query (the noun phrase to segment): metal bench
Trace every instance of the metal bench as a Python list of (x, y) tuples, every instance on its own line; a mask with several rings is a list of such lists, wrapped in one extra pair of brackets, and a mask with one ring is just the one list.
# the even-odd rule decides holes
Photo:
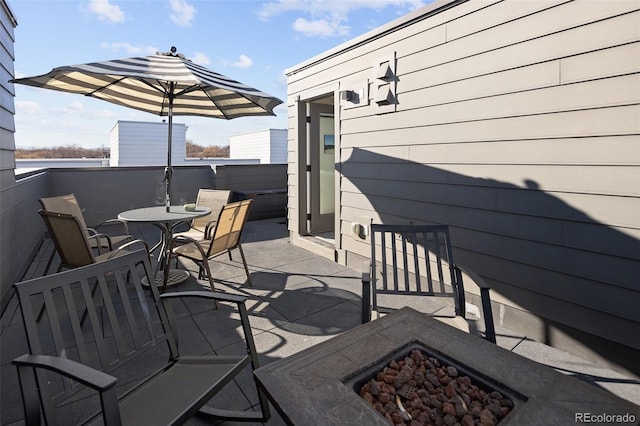
[[(82, 424), (102, 419), (105, 425), (165, 425), (181, 424), (197, 413), (230, 420), (265, 422), (269, 417), (268, 403), (262, 391), (257, 390), (261, 411), (230, 411), (204, 406), (212, 397), (225, 389), (225, 385), (251, 364), (253, 369), (258, 368), (258, 359), (245, 306), (245, 297), (226, 294), (197, 291), (160, 294), (156, 286), (142, 287), (142, 277), (153, 283), (153, 274), (147, 251), (141, 250), (91, 265), (15, 284), (26, 332), (30, 353), (17, 358), (12, 362), (17, 366), (27, 425), (40, 424), (43, 417), (47, 425), (57, 425), (57, 417), (63, 416), (65, 423), (81, 423), (65, 414), (65, 408), (76, 406), (84, 409), (93, 403), (98, 411)], [(238, 355), (181, 356), (178, 349), (177, 323), (172, 306), (172, 299), (197, 298), (220, 302), (221, 308), (210, 313), (218, 318), (216, 325), (225, 324), (234, 331), (241, 325), (245, 346)], [(47, 314), (39, 322), (35, 317), (44, 301)]]

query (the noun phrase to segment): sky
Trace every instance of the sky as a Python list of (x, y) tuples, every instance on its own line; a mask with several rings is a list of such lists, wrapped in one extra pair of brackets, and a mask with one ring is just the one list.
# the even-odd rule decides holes
[[(18, 22), (15, 32), (15, 74), (16, 78), (45, 74), (55, 67), (168, 52), (171, 46), (194, 62), (286, 101), (286, 70), (309, 59), (423, 6), (432, 0), (280, 0), (268, 1), (246, 0), (8, 0)], [(118, 120), (161, 122), (163, 117), (111, 104), (107, 102), (82, 96), (15, 84), (16, 127), (15, 140), (17, 149), (74, 145), (86, 148), (109, 147), (109, 133)], [(188, 125), (187, 139), (200, 146), (228, 145), (230, 136), (272, 128), (287, 128), (286, 102), (275, 108), (276, 117), (243, 117), (230, 120), (182, 116), (174, 117), (174, 122)]]

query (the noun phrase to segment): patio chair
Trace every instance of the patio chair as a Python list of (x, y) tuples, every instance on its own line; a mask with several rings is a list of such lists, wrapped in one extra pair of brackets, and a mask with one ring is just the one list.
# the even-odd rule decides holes
[[(160, 295), (157, 286), (151, 286), (149, 291), (143, 288), (142, 278), (152, 281), (153, 275), (147, 252), (139, 250), (101, 262), (15, 284), (30, 352), (13, 360), (17, 367), (27, 426), (39, 424), (42, 416), (47, 425), (101, 423), (107, 425), (175, 425), (184, 423), (197, 413), (237, 421), (267, 421), (270, 415), (267, 401), (263, 392), (257, 388), (261, 411), (229, 411), (203, 406), (215, 395), (226, 390), (225, 385), (242, 372), (249, 373), (246, 367), (258, 368), (258, 359), (243, 296), (194, 291), (181, 293), (173, 292)], [(214, 312), (219, 322), (235, 332), (238, 321), (242, 327), (244, 347), (235, 352), (225, 351), (225, 355), (182, 356), (178, 347), (178, 325), (172, 307), (173, 303), (194, 299), (218, 301), (226, 306)], [(43, 299), (49, 313), (46, 321), (37, 322), (33, 311)], [(90, 297), (90, 282), (99, 282), (97, 296)], [(80, 317), (81, 310), (89, 313), (83, 326)]]
[[(103, 251), (110, 251), (128, 241), (134, 240), (129, 233), (127, 223), (116, 219), (110, 219), (92, 228), (88, 227), (84, 219), (82, 211), (77, 199), (74, 194), (68, 194), (66, 195), (40, 198), (39, 201), (44, 211), (74, 215), (78, 218), (84, 233), (88, 237), (100, 235), (100, 238), (89, 238), (89, 243), (92, 248), (97, 250), (99, 255)], [(120, 227), (119, 234), (113, 235), (108, 235), (105, 233), (99, 233), (97, 229), (107, 227)], [(55, 253), (52, 253), (45, 269), (45, 276), (48, 271), (54, 258)]]
[[(209, 239), (196, 240), (192, 238), (181, 236), (177, 236), (172, 239), (169, 251), (170, 255), (166, 258), (166, 271), (170, 266), (171, 258), (184, 257), (193, 261), (199, 266), (199, 279), (207, 278), (210, 284), (211, 292), (215, 291), (214, 281), (210, 269), (208, 261), (226, 252), (230, 254), (233, 249), (237, 248), (240, 253), (249, 285), (252, 285), (250, 275), (240, 240), (245, 225), (252, 200), (244, 200), (225, 205), (220, 212), (214, 229)], [(168, 274), (166, 274), (162, 289), (166, 289)]]
[[(371, 261), (362, 277), (362, 324), (370, 321), (373, 313), (382, 314), (406, 305), (440, 318), (451, 325), (465, 329), (466, 308), (463, 281), (463, 268), (454, 261), (449, 230), (447, 225), (393, 225), (371, 224)], [(482, 279), (472, 271), (464, 267), (464, 272), (479, 286), (485, 326), (485, 338), (495, 343), (495, 332), (489, 293), (490, 289)]]
[(134, 245), (141, 244), (148, 250), (148, 244), (141, 240), (131, 240), (121, 245), (114, 250), (107, 251), (96, 255), (93, 250), (90, 241), (102, 238), (102, 234), (87, 235), (83, 226), (79, 218), (75, 215), (38, 210), (43, 219), (61, 260), (57, 273), (66, 268), (71, 269), (87, 265), (108, 259), (118, 255), (124, 250), (127, 250)]
[(192, 238), (197, 240), (204, 239), (210, 239), (211, 232), (216, 223), (216, 221), (223, 206), (229, 202), (231, 197), (231, 190), (226, 190), (200, 189), (196, 201), (196, 205), (210, 208), (212, 213), (206, 216), (194, 219), (190, 224), (189, 230), (181, 232), (175, 232), (173, 236), (182, 236)]

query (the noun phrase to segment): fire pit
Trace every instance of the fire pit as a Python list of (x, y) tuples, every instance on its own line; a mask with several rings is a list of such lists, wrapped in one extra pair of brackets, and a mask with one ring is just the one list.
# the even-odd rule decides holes
[(418, 342), (413, 342), (389, 354), (380, 362), (355, 374), (343, 382), (352, 388), (379, 413), (392, 424), (400, 424), (414, 420), (421, 424), (466, 425), (470, 426), (479, 422), (485, 425), (494, 425), (499, 423), (515, 408), (519, 407), (526, 401), (525, 397), (490, 378)]
[[(375, 372), (369, 368), (379, 368), (410, 344), (420, 342), (422, 350), (443, 357), (440, 362), (453, 361), (458, 373), (477, 373), (476, 378), (487, 383), (478, 386), (491, 385), (514, 403), (514, 407), (502, 421), (500, 425), (564, 425), (577, 423), (587, 414), (595, 413), (610, 416), (633, 416), (636, 422), (640, 417), (640, 407), (598, 388), (501, 348), (480, 338), (461, 331), (409, 308), (404, 308), (375, 321), (357, 327), (331, 339), (286, 358), (271, 363), (255, 371), (255, 376), (284, 420), (291, 425), (373, 425), (388, 426), (389, 422), (358, 394), (354, 387), (358, 380), (368, 381)], [(365, 375), (363, 379), (357, 379), (361, 373)]]

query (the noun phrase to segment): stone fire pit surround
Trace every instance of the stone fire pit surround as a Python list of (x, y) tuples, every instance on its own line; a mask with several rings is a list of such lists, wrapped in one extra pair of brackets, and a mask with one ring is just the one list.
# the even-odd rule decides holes
[(558, 425), (575, 424), (576, 413), (621, 414), (630, 413), (640, 420), (640, 407), (594, 386), (560, 373), (548, 367), (501, 348), (481, 338), (463, 332), (409, 308), (404, 308), (375, 321), (357, 327), (331, 339), (286, 358), (271, 363), (255, 371), (256, 377), (287, 424), (300, 425), (388, 425), (388, 421), (375, 411), (345, 382), (356, 373), (377, 363), (387, 355), (412, 341), (418, 341), (469, 367), (489, 376), (527, 398), (526, 402), (508, 415), (500, 425)]

